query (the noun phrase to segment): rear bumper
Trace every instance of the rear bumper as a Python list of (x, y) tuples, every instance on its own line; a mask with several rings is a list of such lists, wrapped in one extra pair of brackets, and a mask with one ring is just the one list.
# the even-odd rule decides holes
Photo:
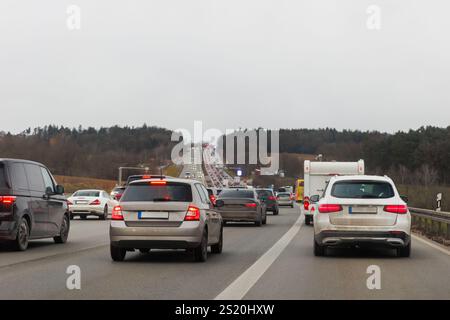
[(82, 215), (96, 215), (100, 216), (104, 214), (104, 208), (100, 206), (70, 206), (69, 211), (73, 216)]
[(294, 200), (287, 200), (285, 201), (278, 201), (278, 206), (292, 206), (294, 202), (292, 201)]
[(197, 247), (200, 243), (202, 238), (204, 225), (198, 222), (185, 222), (179, 227), (127, 227), (123, 221), (111, 221), (110, 232), (110, 240), (112, 245), (124, 248), (136, 248), (159, 249), (181, 249)]
[(374, 246), (397, 247), (403, 247), (408, 245), (411, 240), (410, 235), (402, 231), (390, 231), (386, 232), (374, 231), (347, 231), (325, 230), (315, 235), (315, 240), (319, 245), (334, 246), (338, 247), (353, 246), (357, 245), (364, 246)]
[(0, 224), (0, 241), (3, 240), (15, 240), (17, 232), (16, 228), (17, 224), (15, 221), (1, 221)]
[(254, 212), (242, 211), (228, 211), (226, 212), (220, 211), (220, 213), (224, 222), (232, 221), (233, 222), (254, 222), (258, 220), (258, 213), (253, 211)]

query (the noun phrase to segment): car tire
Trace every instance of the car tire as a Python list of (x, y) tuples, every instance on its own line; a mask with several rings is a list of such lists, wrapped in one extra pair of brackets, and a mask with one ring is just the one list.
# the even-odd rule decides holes
[(107, 220), (108, 214), (108, 207), (109, 206), (105, 205), (103, 215), (101, 216), (100, 217), (101, 220)]
[(317, 256), (325, 256), (326, 247), (322, 245), (319, 245), (314, 239), (314, 255)]
[(263, 221), (262, 219), (262, 224), (265, 225), (267, 224), (267, 213), (264, 217)]
[(87, 215), (80, 215), (80, 217), (82, 220), (86, 220), (87, 219)]
[(72, 214), (69, 215), (71, 221), (72, 220), (74, 219), (74, 215)]
[(112, 260), (118, 262), (124, 261), (126, 254), (126, 249), (115, 246), (111, 244), (110, 245), (110, 252)]
[(255, 222), (254, 222), (256, 227), (260, 227), (262, 224), (262, 219), (261, 214)]
[(62, 244), (67, 242), (68, 237), (70, 229), (70, 219), (68, 215), (66, 214), (65, 214), (62, 221), (60, 229), (59, 235), (53, 238), (55, 243)]
[(204, 262), (207, 260), (208, 244), (208, 235), (206, 231), (206, 229), (203, 234), (201, 242), (198, 247), (197, 246), (194, 250), (194, 257), (195, 261), (200, 262)]
[(305, 216), (305, 225), (310, 225), (310, 217), (309, 216)]
[(152, 250), (150, 249), (145, 249), (141, 248), (140, 250), (139, 248), (139, 252), (142, 254), (147, 254)]
[(279, 209), (275, 209), (277, 210), (273, 211), (273, 215), (279, 215)]
[(397, 256), (400, 257), (410, 257), (411, 253), (411, 240), (406, 247), (397, 248)]
[(27, 220), (23, 218), (21, 218), (18, 223), (16, 239), (12, 241), (12, 248), (17, 251), (25, 251), (28, 247), (30, 232), (30, 228)]
[(215, 254), (221, 254), (223, 249), (223, 229), (222, 227), (220, 231), (219, 242), (216, 244), (211, 246), (211, 252)]

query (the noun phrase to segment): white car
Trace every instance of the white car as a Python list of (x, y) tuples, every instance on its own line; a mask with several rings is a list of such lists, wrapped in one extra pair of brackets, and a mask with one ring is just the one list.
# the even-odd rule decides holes
[(319, 256), (325, 255), (327, 247), (379, 246), (395, 248), (398, 256), (409, 257), (411, 249), (411, 216), (406, 203), (399, 194), (392, 180), (387, 177), (360, 175), (353, 176), (336, 176), (331, 179), (322, 197), (317, 204), (314, 214), (314, 255)]
[(112, 211), (113, 209), (118, 203), (117, 201), (112, 199), (110, 195), (104, 190), (79, 190), (67, 199), (69, 208), (70, 216), (71, 219), (76, 216), (80, 216), (82, 219), (86, 219), (90, 215), (98, 216), (101, 220), (106, 220), (108, 216)]

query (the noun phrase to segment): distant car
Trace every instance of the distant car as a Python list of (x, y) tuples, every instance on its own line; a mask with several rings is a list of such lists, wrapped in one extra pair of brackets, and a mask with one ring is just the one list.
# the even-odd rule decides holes
[(217, 204), (216, 203), (216, 200), (218, 195), (217, 193), (217, 189), (215, 188), (207, 188), (208, 195), (210, 200), (213, 205)]
[(111, 258), (115, 261), (123, 261), (127, 251), (139, 250), (143, 253), (147, 253), (152, 249), (186, 249), (192, 252), (196, 261), (205, 262), (207, 258), (207, 249), (210, 245), (212, 253), (221, 253), (223, 244), (223, 219), (210, 202), (206, 188), (199, 181), (171, 178), (143, 180), (132, 182), (126, 190), (118, 206), (114, 207), (110, 229), (110, 246)]
[(113, 200), (107, 192), (103, 190), (80, 190), (75, 192), (72, 196), (67, 199), (69, 207), (70, 217), (72, 220), (75, 216), (79, 216), (82, 219), (86, 219), (88, 216), (93, 215), (98, 217), (103, 220), (106, 220), (109, 214), (112, 210), (117, 204), (117, 201)]
[(43, 165), (39, 163), (25, 160), (11, 159), (0, 159), (0, 242), (9, 244), (14, 250), (23, 251), (27, 249), (29, 240), (45, 238), (53, 238), (56, 243), (66, 243), (69, 234), (70, 226), (69, 212), (63, 186), (57, 184), (49, 170)]
[(398, 256), (409, 257), (411, 249), (411, 216), (407, 206), (398, 192), (392, 180), (387, 177), (360, 175), (336, 177), (331, 178), (323, 196), (318, 203), (318, 208), (314, 214), (314, 255), (319, 256), (326, 255), (326, 247), (370, 246), (396, 248)]
[(113, 189), (110, 194), (113, 199), (117, 201), (119, 201), (124, 192), (126, 188), (126, 186), (118, 186)]
[(256, 189), (258, 196), (264, 203), (266, 207), (266, 210), (269, 211), (273, 212), (273, 215), (278, 215), (279, 213), (279, 208), (278, 204), (277, 199), (272, 189)]
[(185, 172), (185, 176), (183, 176), (187, 179), (190, 179), (192, 176), (190, 172)]
[(276, 197), (278, 206), (290, 206), (292, 209), (294, 206), (294, 198), (291, 192), (279, 192)]
[(262, 224), (266, 224), (267, 220), (265, 205), (260, 201), (256, 192), (254, 189), (249, 190), (247, 189), (223, 189), (216, 201), (216, 206), (225, 223), (228, 222), (253, 222), (257, 226), (261, 226)]

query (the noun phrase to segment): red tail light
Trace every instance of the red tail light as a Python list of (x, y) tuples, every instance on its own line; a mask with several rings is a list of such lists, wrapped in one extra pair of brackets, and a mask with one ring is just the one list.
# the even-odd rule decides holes
[(304, 209), (304, 210), (308, 210), (309, 208), (309, 197), (304, 197), (303, 201)]
[(269, 195), (268, 200), (273, 200), (271, 201), (276, 200), (276, 197), (274, 196), (270, 196)]
[(89, 204), (92, 205), (100, 205), (101, 203), (99, 199), (97, 199), (93, 201)]
[(116, 194), (115, 197), (116, 200), (120, 200), (123, 194)]
[(406, 205), (387, 205), (384, 207), (384, 211), (386, 212), (398, 214), (406, 214), (408, 211), (408, 209)]
[(191, 205), (188, 208), (185, 218), (185, 221), (199, 221), (200, 219), (200, 210), (198, 207)]
[(112, 220), (116, 220), (123, 221), (124, 219), (123, 215), (122, 214), (122, 207), (120, 206), (115, 206), (113, 209), (111, 218)]
[(0, 196), (0, 211), (3, 212), (8, 212), (12, 211), (12, 208), (16, 200), (16, 197), (14, 196)]
[(244, 205), (248, 208), (256, 208), (257, 206), (257, 204), (255, 203), (247, 203)]
[(69, 206), (74, 204), (69, 200), (67, 200), (67, 205)]
[(318, 210), (321, 213), (330, 213), (339, 212), (343, 210), (342, 206), (341, 205), (333, 204), (320, 204)]
[(209, 197), (212, 204), (214, 205), (216, 202), (216, 197), (214, 195), (210, 195)]

